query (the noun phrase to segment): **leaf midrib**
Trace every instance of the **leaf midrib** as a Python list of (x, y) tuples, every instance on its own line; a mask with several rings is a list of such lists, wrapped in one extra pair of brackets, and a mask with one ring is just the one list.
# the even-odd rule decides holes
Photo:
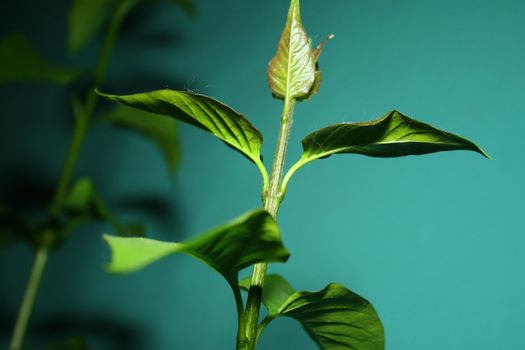
[(289, 98), (290, 93), (291, 75), (290, 71), (291, 71), (292, 48), (292, 31), (294, 19), (295, 9), (296, 11), (295, 5), (294, 7), (289, 26), (288, 37), (288, 51), (287, 72), (287, 81), (285, 95), (285, 99), (288, 100)]
[(393, 144), (406, 143), (429, 144), (441, 146), (449, 145), (451, 143), (435, 142), (425, 142), (410, 140), (401, 140), (399, 141), (378, 142), (368, 143), (370, 144), (354, 145), (345, 147), (341, 147), (333, 149), (327, 152), (317, 153), (313, 156), (307, 156), (303, 158), (303, 165), (316, 159), (317, 159), (329, 156), (333, 154), (337, 153), (356, 147), (374, 145), (384, 145)]

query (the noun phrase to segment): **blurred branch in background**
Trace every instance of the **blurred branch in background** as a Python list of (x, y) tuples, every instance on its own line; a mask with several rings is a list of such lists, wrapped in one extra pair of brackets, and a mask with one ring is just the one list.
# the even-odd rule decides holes
[[(0, 39), (0, 84), (38, 81), (63, 86), (71, 95), (70, 101), (63, 101), (66, 105), (71, 106), (69, 115), (74, 117), (74, 128), (60, 175), (54, 190), (49, 187), (50, 180), (40, 178), (39, 172), (23, 171), (24, 176), (13, 175), (14, 183), (5, 186), (11, 193), (0, 199), (0, 248), (21, 241), (26, 241), (35, 251), (34, 263), (12, 335), (10, 350), (26, 349), (25, 338), (41, 280), (44, 274), (49, 254), (62, 245), (69, 235), (83, 225), (95, 221), (101, 221), (110, 225), (113, 230), (124, 236), (143, 234), (143, 225), (139, 223), (127, 224), (115, 215), (97, 190), (93, 180), (86, 177), (77, 177), (75, 170), (87, 135), (94, 124), (94, 120), (133, 130), (152, 141), (162, 153), (170, 173), (177, 169), (179, 158), (177, 128), (172, 119), (159, 116), (145, 118), (145, 113), (123, 108), (108, 110), (101, 108), (98, 95), (93, 92), (102, 85), (120, 29), (127, 16), (139, 3), (151, 1), (131, 0), (72, 0), (67, 18), (68, 27), (67, 48), (70, 55), (81, 55), (86, 47), (95, 41), (100, 43), (98, 58), (87, 66), (82, 68), (50, 62), (37, 51), (28, 37), (21, 33), (10, 34)], [(48, 349), (86, 349), (88, 344), (84, 341), (73, 338), (60, 345), (53, 345)], [(171, 0), (189, 15), (195, 18), (196, 10), (191, 0)], [(31, 85), (24, 92), (31, 96)], [(22, 122), (25, 116), (15, 116)], [(92, 331), (100, 331), (101, 327), (95, 327)], [(24, 188), (24, 194), (16, 189)], [(82, 325), (82, 319), (75, 322)]]

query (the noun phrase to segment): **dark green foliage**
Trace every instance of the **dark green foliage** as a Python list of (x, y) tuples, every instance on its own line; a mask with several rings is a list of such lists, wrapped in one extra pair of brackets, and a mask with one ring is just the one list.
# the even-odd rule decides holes
[(112, 250), (112, 260), (107, 270), (114, 273), (128, 273), (142, 268), (166, 256), (177, 253), (184, 253), (195, 257), (204, 262), (221, 274), (233, 288), (237, 288), (237, 273), (243, 268), (259, 262), (285, 262), (290, 255), (282, 243), (279, 228), (274, 219), (265, 210), (255, 210), (238, 218), (198, 236), (184, 243), (172, 243), (143, 238), (125, 238), (106, 235), (105, 238)]
[(135, 131), (153, 141), (159, 149), (163, 155), (167, 165), (170, 171), (176, 171), (180, 160), (180, 149), (177, 126), (174, 120), (165, 116), (147, 112), (124, 106), (119, 106), (112, 112), (107, 115), (106, 119), (112, 124)]
[(260, 152), (262, 141), (262, 134), (242, 115), (226, 105), (210, 97), (194, 93), (171, 90), (160, 90), (150, 92), (121, 96), (98, 93), (102, 96), (110, 100), (132, 107), (153, 113), (163, 114), (205, 130), (209, 132), (233, 148), (239, 151), (256, 164), (260, 162)]
[(487, 154), (473, 142), (461, 137), (435, 128), (429, 125), (410, 118), (394, 110), (382, 118), (371, 122), (359, 123), (342, 123), (329, 126), (310, 134), (304, 138), (302, 143), (304, 151), (302, 159), (305, 163), (318, 158), (324, 158), (337, 153), (355, 153), (375, 157), (395, 157), (411, 155), (419, 155), (443, 151), (466, 150), (477, 152), (488, 158)]
[[(268, 211), (255, 211), (184, 243), (161, 242), (149, 239), (104, 236), (112, 249), (112, 259), (108, 270), (117, 273), (125, 273), (137, 270), (166, 256), (177, 253), (186, 253), (203, 261), (220, 273), (233, 288), (239, 318), (237, 342), (237, 350), (254, 350), (262, 331), (274, 319), (285, 315), (300, 322), (306, 331), (321, 349), (383, 350), (385, 346), (383, 326), (376, 311), (370, 302), (340, 284), (331, 283), (318, 292), (296, 292), (282, 276), (266, 274), (266, 263), (276, 261), (285, 262), (289, 254), (283, 245), (275, 218), (289, 181), (298, 168), (314, 160), (340, 153), (355, 153), (373, 157), (395, 157), (456, 150), (474, 151), (488, 157), (484, 151), (469, 140), (409, 118), (395, 111), (380, 119), (364, 123), (341, 123), (321, 129), (305, 137), (303, 141), (303, 155), (283, 178), (283, 169), (295, 102), (311, 99), (318, 91), (322, 79), (318, 60), (326, 41), (313, 50), (301, 22), (299, 0), (291, 0), (288, 16), (277, 50), (268, 67), (268, 80), (273, 96), (284, 101), (279, 139), (270, 181), (260, 155), (262, 135), (245, 117), (226, 105), (210, 97), (184, 91), (162, 90), (122, 96), (98, 93), (107, 99), (150, 113), (163, 114), (207, 131), (255, 163), (264, 177), (263, 205)], [(240, 270), (255, 263), (252, 278), (241, 281), (239, 286), (249, 292), (245, 308), (237, 284), (237, 275)], [(153, 124), (153, 116), (145, 115), (127, 122), (135, 127), (149, 118)], [(262, 302), (267, 307), (268, 315), (259, 323), (259, 309)]]
[(46, 81), (58, 84), (67, 84), (71, 82), (79, 76), (80, 72), (79, 70), (67, 67), (63, 67), (49, 63), (34, 49), (27, 37), (22, 34), (13, 34), (3, 38), (0, 42), (0, 83), (19, 81)]

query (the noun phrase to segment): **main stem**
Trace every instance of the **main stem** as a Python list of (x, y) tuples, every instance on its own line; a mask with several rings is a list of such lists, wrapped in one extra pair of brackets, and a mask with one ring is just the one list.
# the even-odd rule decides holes
[[(285, 99), (281, 122), (280, 131), (270, 180), (267, 192), (263, 194), (265, 209), (276, 219), (282, 196), (280, 190), (290, 132), (293, 121), (293, 113), (295, 101), (292, 99)], [(245, 350), (254, 350), (256, 347), (258, 322), (263, 290), (267, 267), (267, 263), (260, 263), (254, 265), (250, 287), (248, 295), (246, 308), (244, 334), (239, 334), (237, 348)]]
[(20, 309), (18, 318), (15, 327), (12, 339), (10, 346), (10, 350), (20, 350), (22, 347), (27, 327), (40, 283), (47, 261), (49, 253), (49, 249), (46, 247), (40, 247), (37, 252), (35, 258), (30, 276)]
[[(134, 4), (135, 0), (129, 0), (121, 3), (116, 10), (106, 33), (93, 77), (93, 82), (85, 101), (83, 108), (75, 115), (75, 126), (71, 143), (63, 166), (60, 175), (50, 209), (49, 216), (56, 219), (60, 216), (62, 204), (65, 197), (84, 141), (97, 103), (98, 97), (94, 90), (102, 83), (109, 61), (113, 47), (123, 20)], [(9, 350), (20, 350), (22, 347), (40, 282), (45, 269), (50, 249), (47, 241), (38, 247), (30, 277), (18, 315)]]

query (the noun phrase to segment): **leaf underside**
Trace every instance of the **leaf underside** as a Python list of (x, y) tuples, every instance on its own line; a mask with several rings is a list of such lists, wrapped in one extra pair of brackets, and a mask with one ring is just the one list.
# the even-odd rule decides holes
[[(300, 322), (311, 338), (324, 350), (384, 350), (384, 330), (381, 322), (374, 308), (368, 301), (339, 284), (331, 283), (322, 290), (315, 292), (295, 292), (286, 280), (278, 275), (268, 275), (263, 290), (263, 302), (268, 310), (270, 320), (283, 316), (290, 317)], [(240, 287), (247, 290), (249, 286), (249, 281), (245, 280), (240, 283)]]
[(353, 153), (376, 157), (397, 157), (411, 155), (419, 155), (443, 151), (464, 150), (477, 152), (488, 158), (490, 158), (482, 149), (472, 142), (464, 138), (435, 128), (429, 125), (410, 118), (397, 111), (393, 111), (381, 119), (366, 123), (342, 123), (328, 126), (306, 136), (302, 142), (304, 151), (300, 162), (306, 163), (316, 159), (328, 157), (333, 154), (342, 153)]
[(46, 62), (34, 48), (25, 35), (21, 34), (12, 34), (2, 39), (0, 43), (0, 83), (16, 81), (47, 81), (59, 84), (68, 84), (78, 77), (80, 70), (57, 66)]
[(178, 137), (177, 126), (175, 120), (166, 116), (152, 113), (125, 106), (118, 106), (115, 110), (110, 113), (106, 117), (108, 121), (117, 126), (133, 130), (152, 140), (162, 153), (169, 169), (173, 171), (177, 169), (180, 159), (180, 147)]
[(127, 238), (105, 235), (104, 237), (110, 246), (112, 253), (112, 260), (107, 270), (114, 273), (129, 273), (140, 269), (166, 256), (177, 253), (184, 253), (197, 258), (216, 270), (232, 285), (236, 287), (238, 271), (248, 266), (261, 262), (283, 262), (288, 259), (289, 253), (283, 245), (280, 236), (279, 227), (270, 214), (263, 210), (254, 210), (224, 225), (220, 226), (184, 243), (172, 243), (143, 238)]
[(229, 146), (238, 151), (256, 164), (261, 164), (260, 151), (263, 138), (261, 133), (243, 116), (224, 104), (212, 98), (195, 93), (171, 90), (158, 90), (151, 92), (122, 96), (104, 94), (97, 92), (102, 96), (110, 100), (118, 102), (128, 106), (154, 113), (163, 114), (210, 132)]
[(384, 330), (380, 320), (374, 308), (368, 301), (339, 284), (332, 283), (318, 292), (298, 292), (290, 297), (280, 310), (280, 314), (291, 317), (300, 322), (314, 341), (324, 350), (348, 349), (355, 350), (384, 350)]
[(273, 96), (280, 99), (298, 99), (306, 97), (309, 93), (315, 80), (316, 73), (315, 62), (308, 37), (301, 23), (299, 0), (292, 0), (288, 14), (287, 21), (279, 42), (276, 54), (271, 60), (268, 66), (268, 80)]

